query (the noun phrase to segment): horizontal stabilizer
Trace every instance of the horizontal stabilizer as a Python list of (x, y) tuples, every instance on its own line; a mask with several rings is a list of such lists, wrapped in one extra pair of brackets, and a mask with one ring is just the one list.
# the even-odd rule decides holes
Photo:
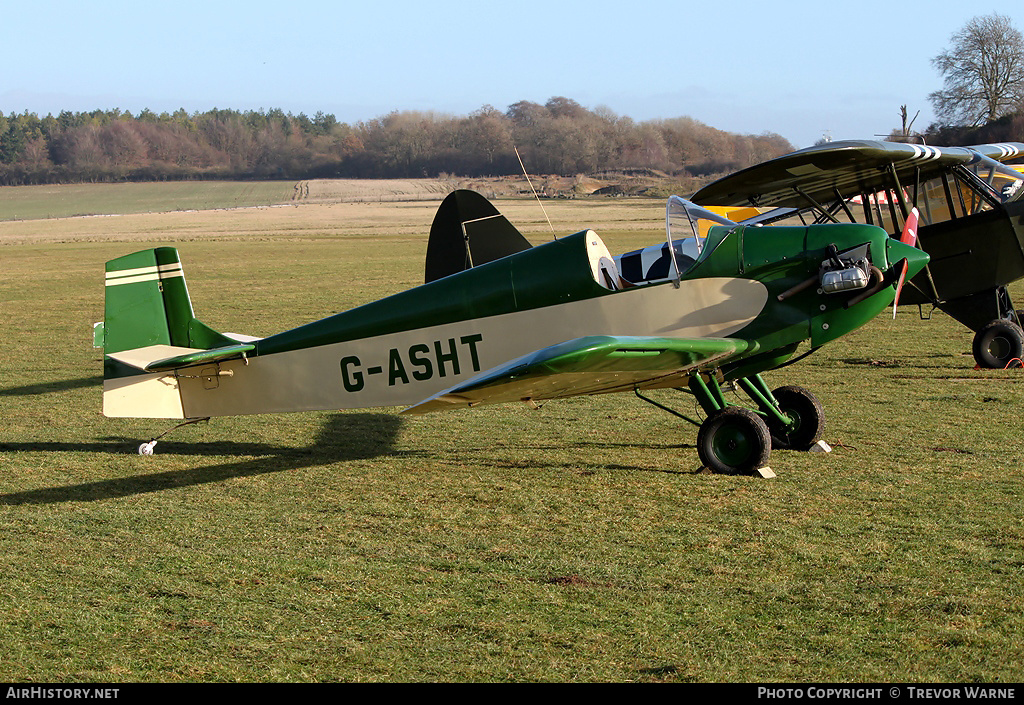
[(419, 414), (462, 407), (518, 401), (535, 401), (640, 388), (669, 387), (683, 384), (686, 376), (701, 364), (721, 361), (752, 350), (756, 343), (730, 338), (681, 338), (588, 336), (539, 350), (482, 373), (406, 409), (402, 413)]
[(155, 345), (109, 354), (108, 357), (130, 367), (147, 372), (163, 372), (185, 367), (244, 357), (246, 353), (256, 349), (253, 343), (239, 343), (239, 344), (206, 350), (165, 345)]
[(146, 371), (153, 372), (167, 371), (188, 366), (217, 362), (225, 360), (245, 357), (247, 353), (255, 349), (255, 345), (251, 343), (240, 343), (213, 349), (191, 352), (154, 361), (145, 366)]

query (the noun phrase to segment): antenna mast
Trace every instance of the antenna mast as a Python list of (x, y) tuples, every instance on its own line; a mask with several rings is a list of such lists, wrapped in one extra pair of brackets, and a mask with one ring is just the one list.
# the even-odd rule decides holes
[(557, 239), (555, 232), (541, 200), (538, 195), (526, 170), (523, 162), (517, 148), (513, 145), (514, 150), (518, 159), (524, 174), (536, 199), (542, 210), (553, 235)]

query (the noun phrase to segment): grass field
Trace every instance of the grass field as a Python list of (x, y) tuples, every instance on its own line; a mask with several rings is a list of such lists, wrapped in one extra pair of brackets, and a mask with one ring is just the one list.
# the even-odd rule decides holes
[(0, 221), (15, 220), (29, 220), (94, 215), (125, 214), (246, 207), (290, 202), (296, 192), (294, 182), (272, 182), (185, 181), (161, 183), (113, 183), (7, 187), (0, 188)]
[(381, 202), (439, 200), (451, 189), (448, 182), (437, 179), (420, 179), (398, 180), (317, 179), (306, 181), (201, 181), (79, 184), (9, 187), (0, 188), (0, 221), (29, 220), (91, 216), (243, 208), (287, 204)]
[[(276, 332), (421, 282), (425, 237), (436, 203), (326, 205), (1, 223), (0, 467), (0, 547), (5, 563), (0, 585), (0, 681), (572, 681), (1019, 682), (1024, 674), (1024, 504), (1021, 371), (974, 371), (969, 332), (941, 314), (920, 322), (915, 311), (885, 316), (797, 364), (766, 376), (772, 385), (798, 383), (818, 393), (826, 408), (831, 455), (773, 452), (774, 480), (702, 474), (694, 445), (696, 430), (626, 394), (549, 403), (537, 412), (518, 405), (408, 419), (389, 409), (222, 419), (181, 429), (159, 443), (155, 457), (135, 456), (135, 446), (168, 428), (164, 422), (106, 419), (100, 413), (101, 353), (91, 347), (91, 324), (102, 317), (102, 262), (150, 244), (179, 244), (197, 315), (215, 328), (259, 335)], [(550, 204), (548, 215), (560, 233), (593, 225), (616, 252), (661, 238), (661, 203), (580, 201)], [(498, 204), (536, 242), (546, 237), (547, 220), (532, 203)], [(684, 412), (693, 415), (692, 400), (679, 396)]]

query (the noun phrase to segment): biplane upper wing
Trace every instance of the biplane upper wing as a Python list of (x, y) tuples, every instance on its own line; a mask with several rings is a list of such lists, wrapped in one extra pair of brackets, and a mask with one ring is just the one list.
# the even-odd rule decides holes
[(873, 193), (892, 184), (892, 169), (902, 184), (909, 188), (958, 164), (969, 164), (982, 155), (1002, 162), (1024, 155), (1024, 144), (1012, 143), (958, 147), (938, 147), (879, 141), (843, 141), (814, 146), (758, 164), (725, 177), (698, 190), (690, 200), (701, 205), (805, 208), (810, 206), (809, 199), (819, 203), (834, 201), (838, 196), (848, 197), (852, 194)]
[(537, 401), (583, 395), (622, 391), (631, 389), (681, 386), (690, 372), (702, 364), (719, 363), (757, 348), (757, 343), (735, 338), (685, 338), (589, 336), (568, 341), (533, 352), (487, 371), (405, 409), (402, 413), (415, 414), (515, 401)]

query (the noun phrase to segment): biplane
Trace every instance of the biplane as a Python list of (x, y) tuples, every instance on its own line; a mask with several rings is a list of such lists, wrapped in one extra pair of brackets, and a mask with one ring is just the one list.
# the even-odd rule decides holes
[(921, 317), (926, 317), (924, 306), (938, 308), (975, 333), (971, 350), (980, 368), (1003, 368), (1024, 356), (1023, 314), (1014, 309), (1006, 286), (1024, 276), (1024, 175), (1008, 163), (1024, 156), (1024, 143), (978, 145), (969, 147), (939, 147), (875, 141), (842, 141), (811, 147), (744, 169), (703, 187), (692, 196), (693, 202), (707, 206), (754, 206), (764, 211), (743, 223), (765, 225), (798, 219), (803, 223), (856, 222), (878, 225), (897, 238), (908, 213), (915, 207), (920, 211), (919, 246), (931, 255), (929, 265), (909, 282), (899, 304), (920, 306)]
[[(699, 426), (698, 455), (707, 467), (724, 473), (749, 472), (766, 467), (772, 446), (806, 450), (820, 440), (825, 414), (813, 394), (793, 385), (771, 390), (760, 374), (790, 361), (806, 340), (814, 349), (862, 325), (894, 301), (901, 275), (916, 275), (929, 259), (926, 253), (891, 238), (879, 227), (856, 224), (778, 227), (775, 238), (752, 237), (752, 227), (742, 226), (677, 197), (669, 198), (662, 255), (652, 260), (641, 250), (615, 258), (594, 230), (584, 230), (534, 246), (481, 195), (460, 189), (444, 198), (429, 235), (423, 285), (291, 330), (261, 338), (219, 333), (195, 318), (177, 249), (163, 246), (123, 256), (105, 264), (105, 320), (97, 326), (96, 340), (104, 347), (103, 411), (107, 416), (180, 419), (185, 423), (226, 415), (399, 406), (408, 414), (471, 408), (494, 403), (523, 402), (535, 406), (547, 400), (602, 393), (630, 392)], [(679, 389), (695, 396), (707, 418), (697, 422), (644, 395), (649, 389)], [(728, 401), (724, 391), (733, 385), (750, 395), (750, 406)], [(155, 438), (139, 446), (140, 454), (153, 454)]]

